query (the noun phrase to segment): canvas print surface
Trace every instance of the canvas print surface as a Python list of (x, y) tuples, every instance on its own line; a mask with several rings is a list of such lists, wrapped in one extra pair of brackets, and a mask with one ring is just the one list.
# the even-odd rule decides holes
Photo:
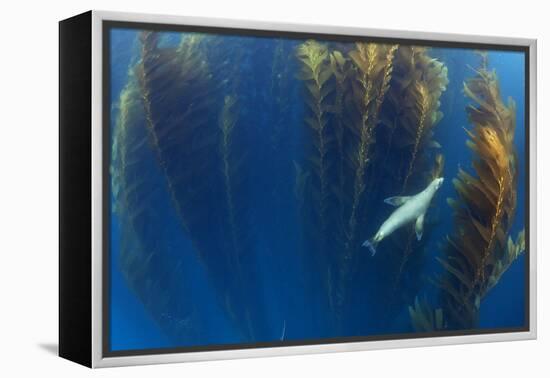
[(243, 33), (215, 30), (151, 30), (130, 25), (108, 28), (107, 65), (109, 108), (109, 194), (107, 336), (110, 352), (154, 350), (179, 351), (334, 342), (522, 330), (527, 326), (526, 182), (525, 117), (526, 58), (524, 51), (360, 38)]

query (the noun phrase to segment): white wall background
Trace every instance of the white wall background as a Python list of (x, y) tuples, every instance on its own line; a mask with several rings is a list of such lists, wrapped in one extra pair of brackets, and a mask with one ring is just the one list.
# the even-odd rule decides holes
[[(291, 0), (262, 1), (228, 0), (216, 2), (211, 0), (39, 1), (9, 0), (2, 3), (0, 30), (0, 360), (0, 377), (35, 376), (76, 377), (94, 375), (102, 377), (126, 376), (139, 377), (275, 377), (316, 376), (321, 377), (376, 376), (471, 377), (541, 377), (550, 374), (550, 335), (548, 294), (549, 276), (544, 255), (550, 242), (550, 232), (544, 227), (548, 203), (542, 194), (549, 191), (550, 136), (546, 127), (549, 96), (548, 53), (545, 44), (550, 38), (548, 11), (541, 0), (506, 1), (458, 0), (453, 1), (395, 0), (370, 1), (334, 0), (301, 1)], [(521, 342), (318, 355), (100, 370), (93, 372), (55, 356), (57, 337), (57, 301), (58, 145), (57, 122), (58, 60), (57, 21), (92, 8), (98, 9), (337, 25), (539, 38), (539, 88), (538, 92), (539, 166), (538, 190), (539, 196), (538, 245), (539, 267), (539, 340)]]

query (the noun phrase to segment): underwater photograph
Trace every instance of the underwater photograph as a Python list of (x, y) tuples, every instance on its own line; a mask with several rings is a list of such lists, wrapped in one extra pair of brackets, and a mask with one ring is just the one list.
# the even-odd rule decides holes
[(528, 328), (528, 253), (526, 249), (528, 160), (526, 145), (526, 52), (522, 48), (390, 39), (196, 27), (149, 29), (128, 23), (107, 28), (107, 117), (109, 197), (108, 222), (106, 325), (108, 352), (190, 351), (313, 344), (520, 331)]

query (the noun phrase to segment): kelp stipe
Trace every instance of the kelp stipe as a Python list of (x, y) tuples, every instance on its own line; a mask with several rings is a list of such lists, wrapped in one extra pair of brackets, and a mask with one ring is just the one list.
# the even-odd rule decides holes
[(336, 275), (338, 306), (345, 312), (345, 307), (351, 304), (350, 286), (354, 278), (357, 255), (361, 247), (360, 237), (364, 236), (369, 214), (365, 207), (367, 200), (366, 191), (368, 182), (367, 175), (367, 170), (374, 158), (372, 146), (375, 142), (376, 129), (379, 123), (380, 110), (390, 83), (393, 66), (393, 57), (398, 45), (385, 45), (370, 43), (355, 43), (355, 49), (349, 52), (350, 61), (349, 78), (350, 93), (343, 98), (347, 115), (344, 120), (344, 169), (346, 173), (347, 181), (344, 186), (345, 192), (339, 195), (341, 202), (343, 216), (340, 247), (337, 256), (337, 265), (338, 270)]
[(222, 167), (223, 183), (225, 191), (225, 195), (227, 223), (229, 224), (229, 232), (231, 236), (231, 243), (234, 256), (233, 257), (234, 263), (237, 269), (240, 269), (238, 259), (241, 252), (240, 243), (240, 238), (238, 234), (236, 218), (236, 212), (234, 198), (235, 180), (239, 177), (235, 173), (236, 168), (232, 163), (232, 153), (233, 147), (234, 129), (236, 121), (236, 114), (235, 109), (237, 101), (235, 96), (227, 95), (224, 100), (224, 102), (220, 116), (219, 121), (221, 132), (220, 152), (222, 161)]
[(333, 83), (329, 82), (332, 72), (328, 63), (329, 52), (325, 46), (313, 40), (309, 40), (298, 47), (297, 56), (301, 62), (298, 78), (304, 82), (305, 88), (305, 97), (308, 113), (305, 117), (305, 123), (309, 126), (310, 132), (309, 138), (310, 148), (308, 159), (308, 168), (311, 173), (311, 178), (316, 180), (310, 188), (310, 193), (314, 204), (312, 208), (317, 213), (319, 237), (326, 231), (328, 224), (327, 214), (329, 207), (328, 203), (330, 195), (330, 171), (329, 155), (334, 147), (333, 138), (329, 130), (329, 117), (330, 105), (327, 98), (334, 88)]
[[(394, 243), (393, 247), (398, 253), (397, 261), (399, 261), (396, 269), (391, 269), (394, 271), (393, 276), (392, 291), (400, 290), (402, 294), (400, 299), (405, 302), (409, 301), (423, 283), (425, 283), (420, 272), (426, 261), (427, 252), (425, 248), (433, 229), (438, 222), (438, 216), (433, 216), (439, 212), (433, 206), (424, 222), (424, 234), (421, 240), (417, 240), (413, 226), (402, 230), (397, 231), (392, 239)], [(443, 154), (439, 153), (435, 155), (432, 168), (427, 172), (422, 172), (426, 185), (433, 181), (434, 179), (442, 177), (445, 161)], [(408, 280), (405, 282), (406, 290), (402, 287), (403, 275), (407, 273)]]
[[(421, 240), (417, 240), (415, 233), (414, 227), (396, 232), (394, 239), (395, 245), (402, 246), (397, 250), (400, 252), (398, 268), (394, 274), (393, 287), (394, 291), (400, 289), (403, 293), (402, 297), (407, 301), (413, 294), (421, 283), (420, 271), (425, 261), (426, 250), (424, 251), (427, 242), (434, 226), (433, 216), (430, 214), (424, 222), (424, 234)], [(434, 159), (433, 166), (428, 174), (423, 174), (426, 178), (426, 185), (438, 178), (442, 177), (445, 161), (443, 154), (437, 154)], [(406, 271), (410, 271), (414, 272), (409, 277), (407, 284), (409, 290), (403, 290), (400, 286), (403, 275)], [(414, 261), (411, 261), (414, 255)], [(434, 208), (431, 213), (435, 212)], [(408, 267), (407, 265), (414, 265)], [(412, 280), (414, 280), (414, 286)]]
[(366, 168), (372, 158), (370, 154), (371, 146), (374, 142), (374, 131), (379, 121), (379, 113), (387, 91), (389, 87), (393, 68), (393, 60), (397, 45), (385, 45), (370, 43), (357, 43), (355, 49), (349, 53), (356, 70), (352, 83), (353, 97), (352, 101), (356, 109), (348, 126), (350, 146), (348, 155), (346, 157), (346, 165), (352, 173), (352, 187), (350, 207), (346, 233), (347, 260), (351, 258), (350, 254), (357, 249), (357, 237), (358, 213), (362, 204), (366, 185), (365, 180)]
[(303, 227), (305, 250), (314, 251), (314, 256), (306, 256), (309, 264), (314, 264), (320, 277), (322, 290), (321, 299), (322, 305), (329, 307), (330, 324), (340, 324), (341, 314), (339, 307), (341, 303), (341, 291), (337, 288), (338, 276), (338, 254), (337, 243), (339, 226), (337, 217), (333, 214), (339, 214), (336, 191), (339, 186), (337, 168), (338, 152), (333, 121), (335, 82), (330, 62), (330, 53), (327, 46), (312, 40), (308, 40), (297, 47), (297, 56), (300, 68), (297, 78), (303, 82), (306, 132), (304, 134), (305, 160), (303, 164), (295, 163), (296, 173), (296, 193), (305, 195), (299, 202), (301, 217), (304, 222)]
[[(472, 165), (475, 176), (459, 169), (458, 177), (452, 181), (459, 198), (447, 200), (454, 212), (455, 232), (448, 236), (444, 254), (439, 260), (446, 272), (437, 282), (442, 290), (442, 306), (451, 327), (460, 329), (476, 327), (478, 321), (478, 314), (481, 301), (489, 289), (494, 286), (503, 271), (503, 266), (509, 266), (511, 258), (517, 257), (517, 251), (522, 250), (515, 247), (508, 251), (507, 237), (514, 217), (517, 198), (517, 159), (514, 145), (515, 117), (515, 104), (511, 98), (506, 106), (501, 100), (498, 80), (495, 71), (489, 71), (486, 55), (482, 54), (481, 67), (475, 71), (475, 76), (464, 82), (464, 93), (473, 102), (466, 109), (472, 129), (466, 131), (469, 138), (467, 144), (474, 156)], [(521, 248), (521, 237), (519, 243)]]
[[(152, 179), (160, 174), (150, 145), (139, 85), (132, 69), (126, 86), (121, 93), (112, 134), (111, 173), (111, 186), (114, 199), (112, 209), (120, 226), (120, 240), (113, 239), (113, 248), (119, 248), (118, 260), (121, 271), (129, 287), (144, 305), (147, 311), (172, 342), (178, 343), (192, 341), (201, 342), (205, 325), (194, 300), (192, 285), (182, 272), (183, 260), (174, 255), (170, 235), (163, 225), (166, 216), (160, 211), (160, 205), (165, 197), (165, 187)], [(175, 296), (168, 294), (173, 291), (173, 287), (177, 287), (185, 295)]]
[(246, 159), (246, 147), (238, 142), (242, 137), (242, 133), (238, 132), (238, 127), (243, 125), (239, 121), (239, 104), (236, 94), (227, 94), (224, 98), (218, 121), (221, 133), (220, 137), (219, 148), (221, 163), (221, 184), (223, 200), (224, 218), (221, 224), (222, 229), (220, 231), (223, 236), (223, 250), (227, 256), (227, 268), (233, 273), (231, 278), (226, 278), (227, 289), (229, 289), (240, 298), (244, 318), (238, 320), (246, 325), (246, 331), (248, 339), (255, 340), (258, 336), (259, 329), (262, 324), (261, 311), (252, 311), (254, 298), (253, 291), (254, 274), (250, 267), (249, 261), (252, 253), (250, 229), (247, 207), (245, 184), (248, 177), (243, 167)]
[(346, 120), (345, 113), (345, 106), (346, 96), (350, 88), (350, 78), (352, 75), (352, 70), (351, 61), (347, 58), (338, 50), (335, 50), (330, 53), (330, 66), (335, 79), (335, 94), (332, 106), (334, 132), (337, 149), (337, 171), (338, 181), (336, 185), (333, 189), (338, 203), (338, 217), (337, 222), (338, 233), (342, 235), (345, 228), (344, 223), (344, 210), (346, 202), (345, 195), (346, 174), (345, 163), (346, 150), (345, 149), (345, 124)]

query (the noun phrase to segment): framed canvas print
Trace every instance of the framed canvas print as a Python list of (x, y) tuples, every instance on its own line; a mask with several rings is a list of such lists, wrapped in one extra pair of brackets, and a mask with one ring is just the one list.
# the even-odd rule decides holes
[(535, 144), (536, 44), (534, 40), (149, 15), (91, 11), (60, 22), (60, 356), (91, 367), (110, 366), (523, 339), (536, 337), (535, 266), (536, 175)]

